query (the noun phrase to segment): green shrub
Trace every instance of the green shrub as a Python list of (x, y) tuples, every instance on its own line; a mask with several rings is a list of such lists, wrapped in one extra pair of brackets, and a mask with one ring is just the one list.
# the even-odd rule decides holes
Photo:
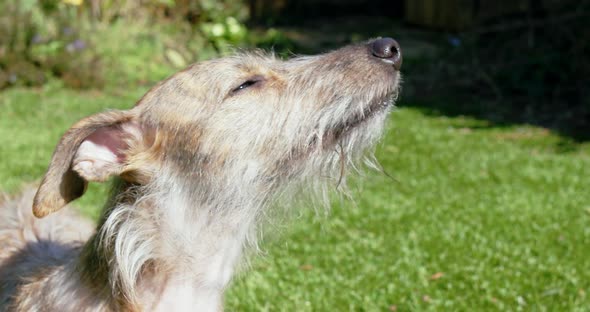
[(85, 88), (98, 86), (102, 85), (102, 79), (100, 57), (94, 53), (91, 43), (80, 34), (84, 20), (80, 14), (79, 8), (72, 4), (73, 0), (61, 1), (8, 0), (0, 4), (0, 77), (0, 89), (13, 85), (36, 86), (45, 83), (47, 76), (52, 75), (62, 78), (67, 86), (79, 88)]
[[(122, 42), (127, 40), (137, 43), (140, 36), (150, 36), (161, 41), (156, 46), (162, 50), (150, 50), (154, 59), (160, 55), (174, 67), (183, 67), (190, 62), (229, 52), (232, 47), (240, 47), (247, 42), (248, 32), (244, 22), (248, 16), (247, 6), (242, 1), (182, 0), (120, 1), (110, 0), (7, 0), (0, 3), (0, 89), (12, 86), (38, 86), (43, 84), (51, 77), (59, 77), (68, 87), (81, 88), (102, 87), (105, 80), (113, 77), (105, 78), (103, 64), (107, 62), (110, 69), (120, 67), (117, 62), (131, 61), (125, 56), (117, 55), (115, 51), (107, 51), (97, 45), (128, 44)], [(117, 33), (122, 29), (135, 30), (133, 34), (127, 31), (123, 34)], [(149, 62), (144, 57), (143, 62)]]

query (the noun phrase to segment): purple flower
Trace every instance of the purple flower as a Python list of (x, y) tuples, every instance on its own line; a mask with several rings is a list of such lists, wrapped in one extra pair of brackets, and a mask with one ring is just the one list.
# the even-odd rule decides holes
[(31, 43), (34, 44), (39, 44), (43, 42), (44, 40), (41, 35), (37, 34), (35, 34), (31, 39)]
[(66, 36), (72, 35), (74, 33), (74, 29), (70, 27), (66, 27), (62, 29), (62, 34)]
[(86, 44), (83, 40), (79, 39), (76, 40), (70, 43), (66, 46), (66, 50), (71, 53), (82, 50), (86, 48)]

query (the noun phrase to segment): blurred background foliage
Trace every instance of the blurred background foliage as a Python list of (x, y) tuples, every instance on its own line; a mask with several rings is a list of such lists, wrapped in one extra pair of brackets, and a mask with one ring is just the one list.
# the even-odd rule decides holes
[[(78, 88), (101, 88), (104, 82), (104, 60), (117, 61), (118, 48), (128, 40), (136, 43), (137, 39), (167, 46), (161, 54), (176, 67), (186, 66), (188, 62), (227, 52), (230, 46), (240, 46), (245, 40), (247, 32), (243, 22), (248, 16), (246, 8), (241, 2), (204, 0), (200, 1), (147, 0), (143, 1), (94, 0), (90, 1), (74, 0), (8, 0), (0, 3), (0, 88), (18, 85), (37, 86), (44, 84), (50, 76), (61, 78), (67, 86)], [(105, 44), (110, 46), (101, 48)]]

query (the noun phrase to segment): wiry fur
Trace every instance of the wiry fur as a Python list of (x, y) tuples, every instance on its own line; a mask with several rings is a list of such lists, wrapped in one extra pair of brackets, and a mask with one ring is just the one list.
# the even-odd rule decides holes
[[(256, 244), (257, 228), (271, 204), (289, 204), (293, 194), (302, 189), (325, 196), (326, 185), (343, 185), (345, 170), (354, 169), (378, 139), (399, 88), (399, 73), (392, 66), (372, 56), (366, 44), (359, 44), (322, 55), (282, 61), (261, 53), (243, 54), (193, 65), (156, 86), (129, 111), (113, 111), (88, 117), (68, 130), (58, 145), (48, 172), (33, 202), (35, 214), (41, 217), (58, 210), (68, 202), (82, 195), (87, 181), (101, 181), (116, 175), (116, 182), (94, 235), (80, 219), (65, 210), (56, 212), (41, 220), (36, 220), (21, 208), (28, 206), (31, 193), (27, 191), (22, 202), (7, 201), (0, 210), (6, 217), (0, 220), (0, 309), (21, 311), (114, 311), (125, 310), (172, 311), (191, 310), (208, 311), (221, 309), (223, 292), (244, 249)], [(248, 89), (233, 91), (246, 80), (257, 80)]]

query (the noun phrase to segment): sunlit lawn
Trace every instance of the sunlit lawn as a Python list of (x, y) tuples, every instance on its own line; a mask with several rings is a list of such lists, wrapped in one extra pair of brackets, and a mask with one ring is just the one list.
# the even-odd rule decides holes
[[(386, 136), (376, 152), (384, 168), (394, 177), (394, 181), (379, 173), (368, 172), (367, 177), (354, 182), (356, 202), (336, 203), (328, 216), (318, 216), (309, 208), (262, 243), (264, 253), (253, 261), (249, 270), (237, 277), (226, 298), (228, 311), (389, 311), (435, 310), (440, 311), (522, 310), (551, 311), (587, 311), (590, 304), (590, 144), (573, 144), (542, 129), (519, 125), (501, 128), (468, 118), (449, 118), (430, 112), (404, 108), (403, 104), (393, 115)], [(21, 186), (41, 178), (59, 136), (78, 118), (108, 108), (128, 108), (147, 90), (147, 86), (110, 89), (106, 92), (65, 90), (56, 81), (41, 89), (14, 89), (0, 92), (0, 189), (15, 194)], [(91, 217), (95, 217), (105, 194), (105, 187), (92, 186), (87, 195), (75, 205)], [(159, 68), (144, 74), (152, 80), (161, 79), (170, 69)], [(566, 142), (569, 149), (561, 148)]]

